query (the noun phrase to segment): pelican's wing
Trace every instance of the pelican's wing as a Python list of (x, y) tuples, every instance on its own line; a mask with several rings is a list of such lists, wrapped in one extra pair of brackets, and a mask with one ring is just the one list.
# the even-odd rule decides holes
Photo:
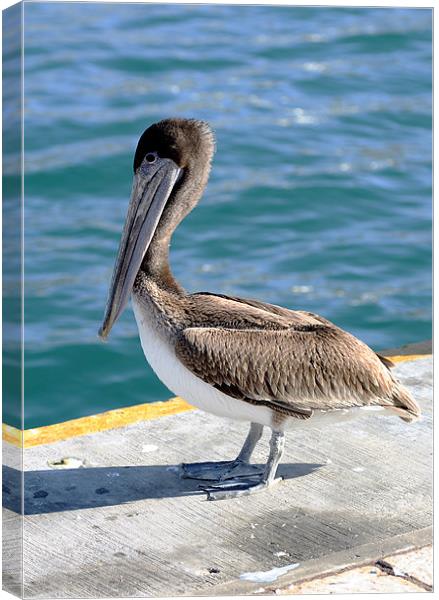
[[(219, 294), (207, 292), (199, 292), (193, 296), (209, 296), (222, 298), (236, 302), (243, 305), (246, 305), (286, 318), (291, 325), (312, 325), (321, 324), (343, 331), (333, 323), (327, 319), (315, 313), (307, 311), (290, 309), (280, 306), (264, 302), (254, 299), (242, 298), (223, 294)], [(378, 353), (376, 353), (381, 362), (389, 369), (393, 368), (395, 365), (390, 359)]]
[(258, 300), (208, 292), (199, 292), (193, 295), (194, 297), (205, 296), (209, 296), (213, 298), (221, 298), (235, 302), (245, 306), (245, 305), (265, 311), (271, 314), (277, 315), (285, 318), (292, 324), (306, 325), (319, 324), (319, 323), (328, 325), (333, 327), (337, 327), (333, 323), (321, 316), (308, 311), (294, 310), (273, 304), (268, 303)]
[(229, 329), (214, 327), (189, 327), (180, 334), (176, 348), (177, 355), (186, 367), (201, 379), (230, 396), (253, 403), (260, 403), (277, 410), (305, 418), (311, 416), (314, 409), (329, 409), (363, 406), (371, 404), (402, 408), (404, 412), (419, 412), (418, 408), (407, 392), (393, 377), (374, 352), (362, 342), (339, 328), (319, 324), (293, 327), (281, 330)]

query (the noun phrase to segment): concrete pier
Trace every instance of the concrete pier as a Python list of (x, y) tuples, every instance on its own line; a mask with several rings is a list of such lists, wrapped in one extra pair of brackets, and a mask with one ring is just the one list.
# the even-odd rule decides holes
[[(180, 479), (177, 471), (180, 462), (231, 459), (236, 455), (245, 436), (248, 425), (226, 421), (192, 409), (178, 400), (145, 419), (89, 418), (88, 434), (86, 421), (26, 432), (24, 456), (24, 518), (20, 515), (20, 480), (13, 431), (6, 430), (4, 481), (5, 519), (19, 531), (23, 519), (23, 576), (25, 597), (38, 598), (262, 594), (282, 590), (288, 593), (318, 593), (327, 578), (353, 567), (361, 583), (361, 568), (377, 569), (382, 579), (393, 574), (375, 563), (384, 557), (391, 557), (431, 545), (432, 441), (431, 421), (432, 395), (432, 357), (404, 357), (396, 368), (397, 375), (411, 390), (423, 409), (422, 421), (408, 425), (396, 417), (369, 416), (353, 421), (292, 429), (287, 438), (287, 449), (279, 471), (285, 480), (267, 492), (240, 499), (209, 502), (196, 481)], [(19, 593), (20, 589), (15, 561), (19, 540), (5, 539), (4, 588)], [(409, 591), (427, 591), (427, 576), (418, 577), (409, 573), (406, 578), (392, 576)], [(255, 454), (255, 462), (265, 462), (267, 447), (265, 436)], [(366, 588), (353, 591), (380, 591)]]

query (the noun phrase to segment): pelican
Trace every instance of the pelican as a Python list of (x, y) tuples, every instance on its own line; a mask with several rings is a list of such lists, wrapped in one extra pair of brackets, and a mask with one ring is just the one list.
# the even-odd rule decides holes
[[(173, 232), (199, 201), (207, 183), (215, 146), (214, 136), (208, 124), (194, 119), (170, 118), (154, 124), (145, 130), (138, 141), (133, 164), (134, 176), (131, 197), (111, 282), (104, 319), (99, 335), (104, 340), (124, 309), (130, 296), (145, 357), (161, 381), (174, 393), (198, 408), (216, 415), (250, 422), (250, 429), (243, 446), (235, 460), (216, 463), (181, 464), (182, 477), (204, 480), (203, 488), (211, 500), (237, 497), (258, 492), (279, 481), (275, 475), (285, 447), (285, 430), (292, 425), (320, 419), (330, 416), (337, 421), (365, 409), (396, 415), (408, 423), (420, 418), (420, 407), (407, 391), (391, 373), (392, 361), (377, 354), (364, 343), (323, 317), (303, 310), (293, 310), (255, 300), (205, 292), (189, 293), (176, 281), (169, 267), (169, 248)], [(271, 428), (268, 460), (262, 470), (249, 461), (265, 427)]]

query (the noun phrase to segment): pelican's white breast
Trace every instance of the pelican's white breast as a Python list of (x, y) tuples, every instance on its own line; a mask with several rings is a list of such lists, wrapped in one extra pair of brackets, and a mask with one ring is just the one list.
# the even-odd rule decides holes
[(133, 295), (132, 300), (133, 308), (138, 327), (142, 348), (148, 362), (160, 380), (176, 395), (181, 397), (193, 406), (218, 416), (258, 423), (268, 426), (272, 426), (272, 412), (267, 406), (258, 406), (228, 396), (199, 378), (183, 365), (176, 355), (171, 344), (159, 330), (154, 318), (142, 303)]

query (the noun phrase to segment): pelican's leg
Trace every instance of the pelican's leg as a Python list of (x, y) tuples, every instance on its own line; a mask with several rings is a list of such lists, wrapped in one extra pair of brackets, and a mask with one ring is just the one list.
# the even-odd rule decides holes
[(257, 444), (262, 436), (263, 430), (263, 426), (259, 424), (255, 423), (251, 423), (249, 431), (245, 441), (234, 463), (238, 462), (249, 463), (254, 450)]
[(237, 478), (204, 487), (203, 490), (207, 492), (208, 496), (208, 500), (213, 500), (228, 499), (256, 493), (265, 489), (277, 482), (281, 481), (281, 477), (276, 479), (276, 472), (284, 451), (285, 443), (285, 433), (278, 431), (273, 431), (270, 443), (270, 453), (266, 464), (262, 476), (257, 479), (241, 479)]
[(250, 465), (249, 462), (256, 445), (262, 436), (263, 426), (255, 423), (251, 423), (250, 429), (243, 446), (236, 459), (232, 461), (210, 462), (187, 464), (183, 463), (180, 468), (181, 477), (186, 478), (219, 481), (242, 477), (249, 477), (261, 474), (261, 469), (255, 465)]

